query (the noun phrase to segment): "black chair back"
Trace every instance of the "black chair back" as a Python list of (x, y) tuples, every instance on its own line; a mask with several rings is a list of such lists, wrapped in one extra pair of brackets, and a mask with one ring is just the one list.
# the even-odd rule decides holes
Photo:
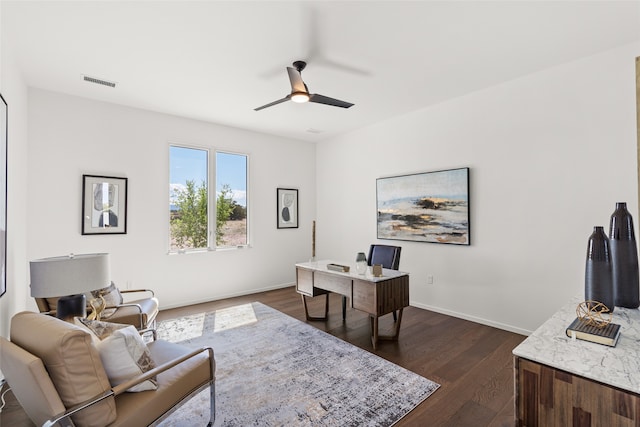
[(377, 265), (381, 264), (383, 268), (397, 270), (399, 269), (400, 256), (402, 247), (385, 245), (374, 244), (371, 245), (367, 262), (369, 266), (376, 264)]

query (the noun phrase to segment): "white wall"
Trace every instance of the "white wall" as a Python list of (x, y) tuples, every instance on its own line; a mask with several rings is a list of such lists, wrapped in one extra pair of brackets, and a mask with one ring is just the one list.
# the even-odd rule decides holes
[[(376, 178), (388, 176), (470, 166), (471, 247), (387, 240), (379, 242), (403, 246), (400, 269), (411, 273), (410, 304), (525, 333), (535, 329), (572, 296), (583, 292), (586, 245), (594, 225), (608, 226), (616, 201), (626, 201), (638, 227), (636, 144), (635, 56), (640, 55), (640, 44), (634, 44), (537, 73), (369, 127), (318, 145), (317, 158), (318, 256), (350, 260), (376, 240)], [(434, 284), (427, 285), (427, 275), (434, 275)]]
[[(29, 90), (29, 150), (27, 259), (76, 253), (107, 252), (111, 254), (112, 279), (124, 289), (129, 281), (133, 288), (153, 288), (161, 302), (161, 309), (289, 285), (295, 280), (294, 263), (310, 258), (311, 223), (315, 213), (315, 146), (310, 143), (283, 139), (197, 121), (34, 89)], [(250, 240), (253, 247), (246, 249), (176, 255), (167, 255), (168, 227), (168, 146), (170, 142), (206, 146), (249, 154), (249, 178)], [(128, 177), (128, 231), (126, 235), (80, 235), (82, 174)], [(299, 188), (300, 228), (280, 230), (276, 228), (276, 187)]]
[[(0, 335), (8, 337), (10, 318), (14, 313), (25, 309), (27, 292), (25, 286), (27, 279), (26, 245), (25, 241), (27, 222), (26, 224), (27, 128), (27, 88), (11, 50), (11, 43), (7, 34), (0, 30), (0, 91), (8, 105), (8, 172), (7, 213), (7, 292), (0, 299)], [(0, 28), (5, 28), (2, 23), (0, 14)]]

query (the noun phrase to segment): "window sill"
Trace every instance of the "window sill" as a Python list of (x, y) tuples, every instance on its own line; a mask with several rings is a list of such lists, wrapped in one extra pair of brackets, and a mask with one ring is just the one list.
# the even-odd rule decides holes
[(212, 248), (192, 249), (187, 250), (169, 251), (166, 253), (169, 255), (183, 255), (204, 253), (211, 252), (219, 252), (249, 249), (253, 246), (249, 244), (245, 245), (231, 246)]

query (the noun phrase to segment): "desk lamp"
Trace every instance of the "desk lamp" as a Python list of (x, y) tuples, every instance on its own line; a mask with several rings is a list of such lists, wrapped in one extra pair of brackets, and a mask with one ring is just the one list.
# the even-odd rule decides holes
[(57, 305), (56, 317), (65, 320), (78, 316), (86, 317), (86, 298), (85, 293), (110, 286), (110, 272), (109, 253), (97, 253), (95, 254), (82, 254), (39, 259), (30, 262), (31, 296), (35, 298), (52, 298), (59, 297)]

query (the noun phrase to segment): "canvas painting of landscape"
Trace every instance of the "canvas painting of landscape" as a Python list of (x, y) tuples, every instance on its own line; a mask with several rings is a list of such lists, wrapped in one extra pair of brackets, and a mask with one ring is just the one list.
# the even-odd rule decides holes
[(377, 238), (386, 239), (464, 245), (470, 245), (469, 212), (469, 168), (462, 168), (377, 179)]

